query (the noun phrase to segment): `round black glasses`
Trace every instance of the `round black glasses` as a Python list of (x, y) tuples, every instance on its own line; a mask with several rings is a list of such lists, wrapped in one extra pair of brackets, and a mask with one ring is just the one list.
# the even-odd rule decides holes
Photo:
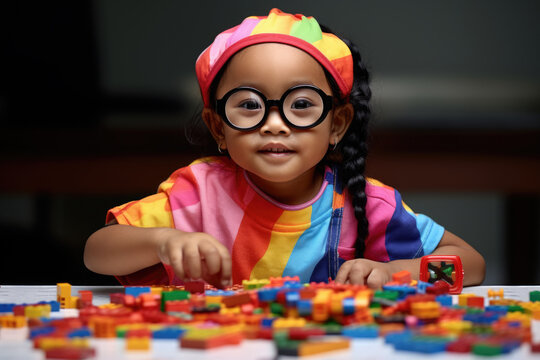
[(234, 129), (242, 131), (250, 131), (259, 128), (264, 124), (270, 108), (274, 106), (278, 107), (281, 117), (288, 126), (298, 129), (308, 129), (316, 126), (324, 120), (333, 105), (333, 97), (316, 87), (309, 85), (300, 85), (288, 89), (279, 100), (269, 100), (257, 89), (249, 87), (241, 87), (233, 89), (216, 101), (216, 110), (227, 125)]

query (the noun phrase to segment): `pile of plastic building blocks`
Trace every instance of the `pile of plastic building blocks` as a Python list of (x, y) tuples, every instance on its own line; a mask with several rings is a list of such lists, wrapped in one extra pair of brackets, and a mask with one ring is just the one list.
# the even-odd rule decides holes
[[(153, 339), (177, 339), (180, 347), (194, 349), (210, 349), (226, 345), (234, 346), (250, 339), (267, 339), (274, 343), (277, 355), (302, 356), (349, 348), (352, 339), (383, 337), (385, 343), (401, 351), (425, 353), (456, 352), (488, 356), (508, 353), (528, 342), (531, 352), (540, 352), (540, 291), (530, 292), (530, 301), (522, 302), (505, 298), (502, 290), (490, 290), (486, 298), (470, 294), (448, 294), (453, 282), (435, 281), (419, 281), (412, 280), (409, 272), (399, 272), (380, 290), (373, 290), (363, 286), (338, 284), (333, 282), (302, 284), (297, 277), (288, 277), (246, 281), (227, 290), (218, 290), (200, 282), (189, 282), (182, 286), (125, 287), (125, 292), (110, 294), (110, 304), (94, 306), (91, 291), (80, 291), (75, 297), (71, 292), (71, 286), (66, 283), (57, 284), (58, 300), (28, 305), (0, 304), (0, 327), (15, 329), (26, 328), (34, 347), (43, 350), (46, 358), (63, 359), (83, 359), (95, 356), (96, 350), (91, 344), (90, 338), (124, 338), (126, 351), (148, 351), (152, 346)], [(51, 318), (50, 314), (66, 308), (79, 309), (73, 317)], [(438, 268), (443, 275), (451, 279), (456, 279), (455, 269), (442, 262)]]

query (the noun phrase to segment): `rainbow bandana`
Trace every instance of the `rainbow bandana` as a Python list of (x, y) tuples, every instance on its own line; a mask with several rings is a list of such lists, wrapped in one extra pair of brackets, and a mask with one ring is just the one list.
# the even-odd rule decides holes
[(350, 94), (353, 82), (353, 65), (352, 56), (349, 48), (343, 41), (333, 34), (322, 32), (318, 23), (313, 17), (309, 17), (299, 14), (294, 15), (282, 12), (278, 9), (272, 9), (268, 16), (252, 16), (247, 18), (240, 24), (219, 34), (211, 45), (203, 51), (196, 62), (196, 72), (205, 106), (209, 106), (209, 89), (212, 82), (219, 71), (230, 58), (237, 52), (250, 45), (273, 42), (294, 46), (306, 52), (316, 59), (334, 78), (344, 99)]

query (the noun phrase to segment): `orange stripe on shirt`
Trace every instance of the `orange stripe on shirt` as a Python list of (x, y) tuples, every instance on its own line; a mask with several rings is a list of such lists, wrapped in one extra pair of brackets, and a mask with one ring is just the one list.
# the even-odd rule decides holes
[[(252, 269), (264, 255), (269, 245), (272, 233), (270, 229), (272, 229), (273, 225), (279, 218), (284, 210), (269, 205), (263, 198), (256, 197), (245, 207), (245, 213), (239, 228), (232, 250), (232, 263), (233, 283), (237, 284), (242, 282), (245, 279), (249, 279)], [(248, 215), (254, 212), (258, 214), (255, 219)], [(259, 219), (267, 219), (266, 224), (261, 224)]]

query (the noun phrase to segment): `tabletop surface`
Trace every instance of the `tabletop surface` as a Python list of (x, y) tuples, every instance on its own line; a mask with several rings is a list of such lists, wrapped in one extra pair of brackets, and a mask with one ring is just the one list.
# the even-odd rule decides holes
[[(125, 351), (125, 340), (121, 338), (107, 339), (101, 339), (91, 338), (91, 344), (96, 350), (96, 359), (213, 359), (228, 360), (254, 359), (265, 360), (276, 359), (276, 351), (272, 341), (264, 340), (244, 340), (240, 345), (228, 346), (211, 350), (196, 350), (180, 348), (178, 340), (153, 340), (150, 351)], [(392, 347), (385, 344), (383, 338), (375, 339), (353, 339), (350, 349), (331, 352), (307, 357), (313, 359), (417, 359), (421, 358), (445, 360), (486, 359), (483, 357), (467, 354), (441, 353), (433, 355), (426, 355), (413, 352), (397, 351)], [(56, 300), (56, 285), (46, 286), (10, 286), (0, 286), (0, 303), (30, 304), (42, 301), (49, 301)], [(14, 339), (7, 330), (15, 331), (20, 329), (0, 329), (0, 359), (45, 359), (42, 351), (33, 349), (31, 341), (26, 339)], [(489, 289), (498, 290), (502, 288), (506, 298), (524, 301), (528, 301), (529, 291), (540, 291), (540, 286), (478, 286), (464, 288), (462, 293), (471, 293), (486, 297)], [(91, 290), (93, 294), (93, 305), (100, 305), (109, 303), (109, 297), (111, 293), (123, 292), (123, 286), (75, 286), (71, 288), (73, 296), (80, 290)], [(531, 354), (529, 344), (523, 344), (520, 348), (507, 355), (495, 358), (514, 359), (533, 359), (540, 360), (540, 353)], [(51, 317), (69, 317), (78, 315), (78, 309), (63, 309), (57, 313), (51, 313)], [(294, 358), (296, 357), (279, 357), (281, 359)], [(458, 298), (454, 296), (454, 304)]]

